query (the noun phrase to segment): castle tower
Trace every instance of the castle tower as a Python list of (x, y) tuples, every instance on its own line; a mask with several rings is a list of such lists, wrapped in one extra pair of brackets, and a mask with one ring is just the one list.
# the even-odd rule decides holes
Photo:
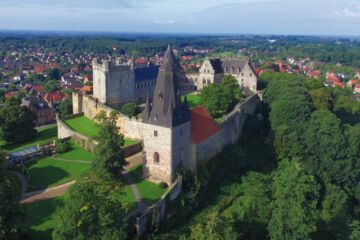
[(144, 140), (143, 155), (143, 163), (144, 177), (156, 182), (165, 182), (170, 185), (173, 180), (174, 173), (181, 162), (185, 162), (188, 152), (188, 148), (190, 139), (191, 123), (191, 115), (186, 98), (182, 104), (179, 86), (179, 80), (183, 77), (180, 65), (176, 59), (170, 45), (164, 55), (164, 60), (159, 70), (153, 98), (152, 107), (148, 98), (143, 113), (143, 136)]
[(102, 103), (107, 104), (117, 109), (122, 104), (128, 102), (135, 102), (135, 74), (131, 66), (127, 65), (122, 65), (119, 60), (114, 60), (114, 62), (110, 62), (106, 60), (102, 63), (98, 63), (98, 61), (95, 57), (92, 62), (93, 72), (93, 94), (94, 98), (98, 99)]

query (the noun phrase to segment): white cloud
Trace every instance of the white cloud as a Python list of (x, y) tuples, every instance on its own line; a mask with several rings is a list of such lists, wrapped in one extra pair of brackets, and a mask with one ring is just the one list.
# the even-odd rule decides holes
[(155, 23), (158, 24), (175, 24), (175, 21), (173, 20), (159, 21), (161, 20), (155, 20)]
[(354, 18), (359, 18), (360, 16), (360, 6), (355, 9), (356, 10), (351, 10), (347, 8), (342, 9), (344, 10), (339, 11), (337, 10), (333, 10), (333, 15), (338, 16)]

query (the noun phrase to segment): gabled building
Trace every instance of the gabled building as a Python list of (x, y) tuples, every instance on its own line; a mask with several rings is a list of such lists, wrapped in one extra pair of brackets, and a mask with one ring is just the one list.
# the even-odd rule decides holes
[(251, 65), (248, 60), (230, 59), (226, 58), (222, 59), (216, 58), (214, 59), (206, 58), (199, 70), (199, 73), (195, 74), (188, 74), (187, 77), (196, 87), (196, 89), (200, 90), (204, 87), (212, 83), (220, 83), (225, 75), (230, 75), (234, 76), (237, 80), (241, 88), (248, 91), (255, 92), (257, 88), (257, 77)]
[(55, 115), (54, 111), (44, 99), (40, 96), (25, 96), (22, 100), (22, 102), (21, 106), (25, 106), (29, 108), (31, 110), (36, 113), (37, 117), (35, 121), (35, 125), (39, 126), (44, 125), (51, 123), (55, 120)]

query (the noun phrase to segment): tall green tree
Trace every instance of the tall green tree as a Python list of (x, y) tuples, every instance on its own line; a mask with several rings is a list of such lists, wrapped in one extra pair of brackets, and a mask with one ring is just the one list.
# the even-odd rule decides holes
[(93, 169), (80, 177), (77, 181), (68, 191), (64, 206), (58, 209), (55, 214), (55, 228), (52, 234), (53, 240), (73, 239), (106, 240), (122, 240), (127, 239), (127, 235), (126, 224), (122, 221), (128, 210), (128, 203), (123, 201), (123, 186), (121, 182), (116, 180), (109, 174), (99, 169)]
[(285, 161), (280, 164), (273, 177), (273, 194), (275, 199), (272, 203), (272, 214), (268, 226), (269, 233), (272, 240), (276, 240), (285, 239), (289, 240), (306, 239), (310, 239), (309, 234), (316, 231), (316, 208), (318, 204), (319, 198), (320, 185), (315, 180), (314, 176), (305, 174), (304, 172), (296, 168), (294, 162)]
[(19, 239), (24, 229), (24, 219), (25, 215), (23, 210), (19, 203), (21, 195), (20, 189), (15, 189), (15, 183), (11, 179), (9, 175), (5, 170), (6, 163), (5, 154), (0, 148), (0, 239)]
[(59, 108), (60, 116), (63, 117), (67, 115), (72, 114), (73, 110), (72, 100), (72, 96), (71, 94), (65, 98), (59, 105)]
[(24, 142), (35, 137), (36, 133), (35, 127), (34, 120), (36, 120), (36, 114), (26, 107), (24, 106), (20, 106), (20, 100), (13, 97), (11, 97), (6, 100), (5, 105), (0, 111), (0, 126), (2, 134), (1, 138), (8, 142)]
[(99, 143), (95, 149), (94, 167), (97, 168), (102, 169), (111, 174), (118, 179), (123, 169), (127, 164), (122, 147), (124, 144), (124, 140), (123, 135), (119, 132), (120, 128), (116, 126), (116, 123), (118, 112), (115, 111), (111, 112), (109, 116), (102, 110), (94, 119), (99, 122), (99, 134), (95, 138)]

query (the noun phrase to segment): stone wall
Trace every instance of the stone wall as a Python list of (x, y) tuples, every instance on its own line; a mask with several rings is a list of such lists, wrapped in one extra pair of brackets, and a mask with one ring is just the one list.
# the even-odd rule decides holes
[(136, 222), (135, 227), (136, 225), (137, 234), (140, 235), (144, 234), (147, 230), (154, 226), (155, 226), (159, 225), (162, 220), (166, 217), (165, 212), (166, 214), (166, 207), (169, 203), (170, 202), (175, 200), (181, 192), (182, 190), (182, 178), (180, 177), (179, 176), (169, 188), (163, 195), (157, 203), (152, 206), (149, 207), (143, 215), (137, 218), (136, 217)]
[[(90, 140), (89, 137), (74, 130), (69, 127), (64, 121), (70, 119), (85, 115), (82, 113), (77, 113), (79, 114), (75, 114), (69, 115), (61, 119), (57, 117), (58, 134), (58, 138), (61, 139), (66, 139), (71, 138), (72, 141), (77, 145), (78, 145), (84, 149), (94, 153), (95, 147), (98, 143), (98, 142), (94, 140)], [(142, 151), (142, 142), (140, 141), (130, 145), (123, 147), (125, 157), (128, 157)]]
[(243, 125), (248, 115), (254, 114), (256, 108), (262, 96), (255, 94), (246, 99), (245, 101), (240, 103), (235, 106), (232, 112), (223, 117), (219, 124), (221, 131), (203, 141), (198, 144), (191, 142), (190, 147), (190, 152), (188, 161), (186, 164), (193, 172), (197, 171), (198, 166), (220, 153), (224, 148), (226, 146), (230, 144), (236, 144), (238, 141), (241, 135)]
[[(100, 102), (94, 98), (90, 95), (79, 93), (73, 92), (73, 99), (80, 99), (81, 97), (81, 102), (73, 102), (73, 113), (81, 113), (78, 111), (74, 111), (81, 109), (85, 116), (91, 119), (93, 119), (99, 112), (103, 111), (109, 114), (116, 109), (114, 109)], [(142, 140), (143, 125), (140, 119), (133, 117), (129, 117), (119, 113), (116, 125), (120, 127), (120, 131), (124, 136), (126, 138), (131, 139)], [(77, 104), (82, 106), (74, 106)]]

